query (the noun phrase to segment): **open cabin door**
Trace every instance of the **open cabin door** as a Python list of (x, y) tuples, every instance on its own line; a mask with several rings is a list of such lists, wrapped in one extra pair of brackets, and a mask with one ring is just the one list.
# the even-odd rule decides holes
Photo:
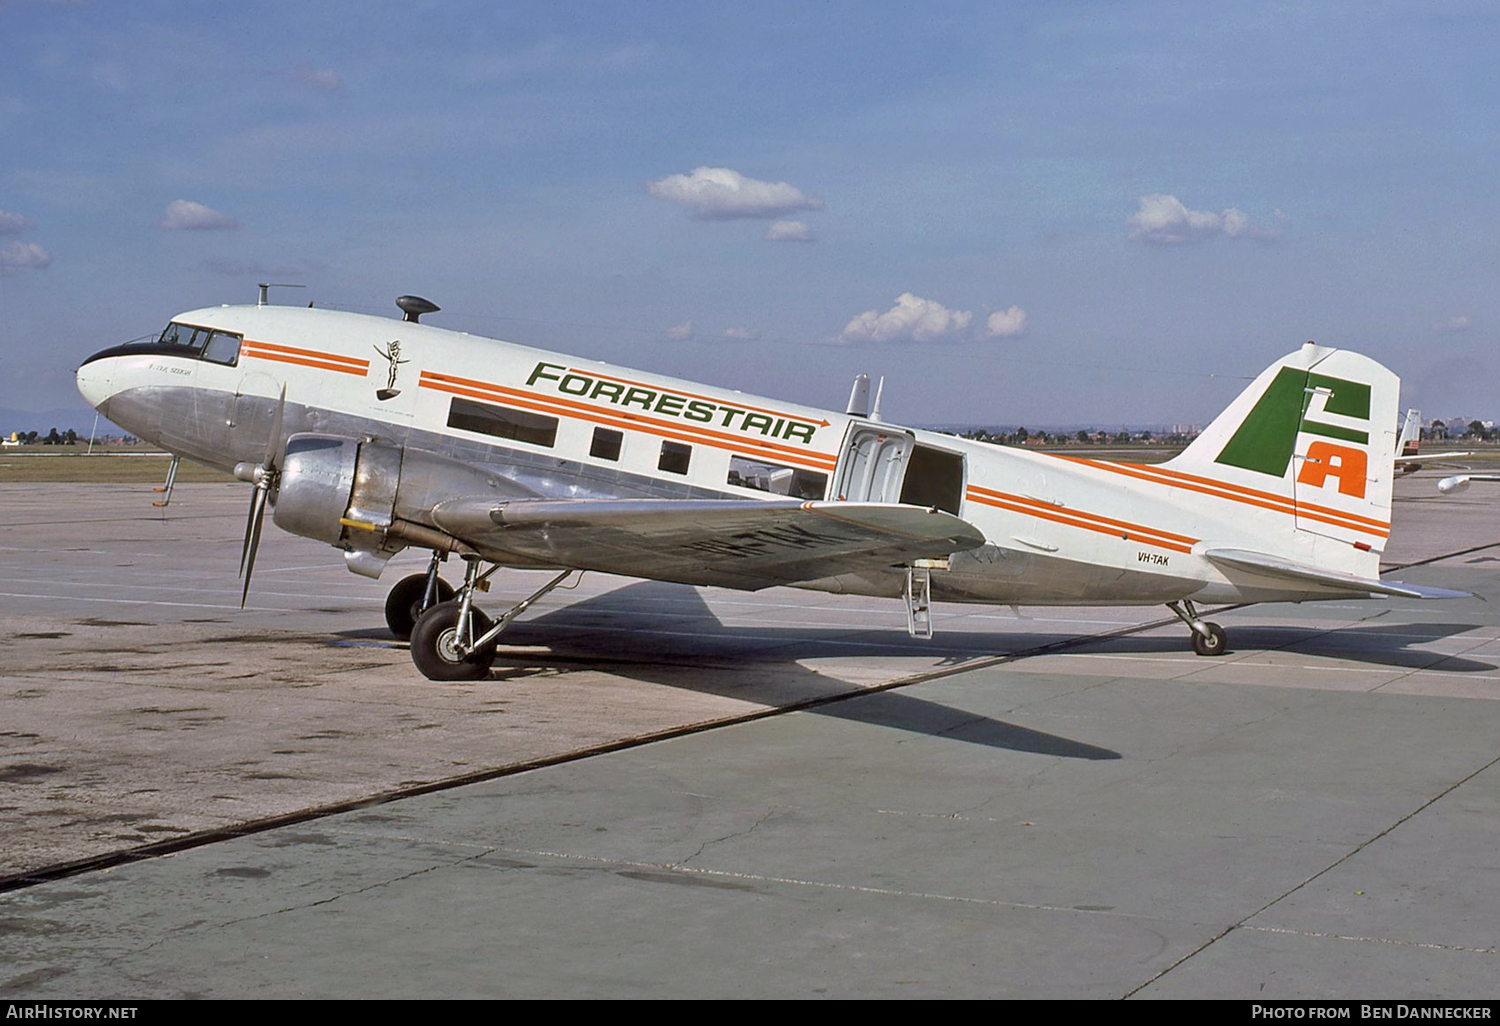
[(850, 425), (835, 469), (833, 498), (839, 501), (900, 503), (940, 509), (960, 516), (966, 476), (965, 457), (960, 453), (917, 444), (912, 432), (892, 425), (867, 421), (852, 421)]
[(833, 498), (838, 501), (898, 503), (910, 453), (915, 446), (914, 436), (907, 431), (877, 422), (851, 421), (835, 469)]

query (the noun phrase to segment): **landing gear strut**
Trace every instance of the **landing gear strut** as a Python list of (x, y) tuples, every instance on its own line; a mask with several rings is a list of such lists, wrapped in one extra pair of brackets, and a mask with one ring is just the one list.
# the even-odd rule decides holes
[(1187, 599), (1166, 603), (1167, 607), (1188, 625), (1192, 632), (1191, 637), (1193, 649), (1199, 656), (1213, 656), (1222, 655), (1227, 649), (1227, 635), (1221, 626), (1215, 623), (1202, 620), (1192, 602)]
[(496, 620), (492, 620), (474, 605), (474, 592), (488, 590), (489, 578), (500, 568), (497, 564), (482, 572), (480, 559), (467, 559), (465, 570), (465, 580), (455, 599), (438, 603), (419, 615), (410, 635), (412, 659), (419, 670), (429, 679), (443, 681), (476, 680), (487, 676), (496, 654), (496, 639), (506, 626), (538, 600), (563, 583), (574, 571), (563, 571), (531, 595), (511, 607)]
[(405, 640), (410, 638), (417, 619), (429, 608), (454, 598), (455, 590), (438, 576), (439, 562), (445, 557), (435, 550), (426, 573), (408, 576), (397, 583), (388, 595), (385, 606), (385, 617), (390, 630), (398, 639)]

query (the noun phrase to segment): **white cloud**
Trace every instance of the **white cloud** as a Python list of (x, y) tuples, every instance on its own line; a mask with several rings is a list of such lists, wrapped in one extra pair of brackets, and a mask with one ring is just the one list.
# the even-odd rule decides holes
[(34, 243), (11, 242), (0, 247), (0, 275), (21, 269), (37, 269), (46, 267), (52, 263), (52, 257), (46, 250)]
[(165, 219), (159, 224), (162, 228), (170, 230), (221, 230), (238, 228), (238, 223), (235, 218), (196, 202), (179, 199), (173, 201), (168, 205)]
[(690, 319), (667, 330), (666, 334), (669, 339), (676, 340), (684, 340), (690, 338), (693, 332), (693, 321)]
[(1469, 317), (1465, 315), (1459, 315), (1442, 322), (1435, 323), (1433, 326), (1433, 331), (1461, 331), (1470, 327), (1471, 321)]
[(725, 330), (723, 334), (725, 338), (737, 341), (746, 341), (758, 339), (760, 337), (759, 333), (742, 327), (733, 327)]
[(1020, 336), (1027, 329), (1027, 314), (1021, 307), (1012, 304), (1008, 309), (991, 313), (986, 322), (986, 334), (991, 338)]
[(948, 309), (939, 303), (918, 297), (908, 292), (897, 297), (895, 306), (883, 314), (872, 309), (853, 318), (842, 331), (840, 339), (847, 342), (872, 342), (905, 341), (927, 342), (959, 334), (967, 329), (972, 320), (972, 312)]
[(822, 209), (822, 202), (808, 197), (795, 187), (785, 182), (766, 182), (748, 178), (729, 168), (698, 167), (689, 174), (676, 174), (646, 183), (648, 191), (654, 197), (693, 207), (693, 217), (709, 220), (725, 220), (743, 218), (775, 218), (799, 210)]
[[(1174, 195), (1154, 194), (1139, 197), (1139, 210), (1127, 220), (1131, 240), (1162, 245), (1199, 242), (1218, 236), (1237, 237), (1242, 236), (1263, 241), (1273, 240), (1280, 234), (1278, 229), (1255, 226), (1244, 213), (1233, 207), (1227, 208), (1220, 214), (1191, 210)], [(1279, 209), (1276, 213), (1278, 221), (1285, 221), (1286, 217)]]
[(32, 228), (35, 224), (29, 218), (19, 215), (0, 210), (0, 235), (15, 234), (20, 234)]
[(799, 221), (775, 221), (770, 225), (764, 238), (768, 241), (816, 242), (816, 237), (808, 225)]

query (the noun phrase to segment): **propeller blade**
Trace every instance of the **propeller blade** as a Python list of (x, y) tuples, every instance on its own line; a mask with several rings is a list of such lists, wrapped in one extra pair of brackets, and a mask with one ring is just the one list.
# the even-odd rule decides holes
[(257, 518), (257, 508), (260, 501), (261, 491), (258, 484), (252, 492), (242, 544), (241, 562), (238, 576), (244, 577), (247, 558), (250, 548), (251, 538)]
[(286, 385), (283, 384), (268, 435), (265, 455), (259, 467), (248, 516), (242, 548), (240, 575), (244, 580), (241, 609), (246, 603), (256, 555), (261, 537), (265, 511), (270, 493), (277, 483), (278, 470), (275, 461), (279, 449), (286, 402)]
[(279, 401), (275, 411), (267, 443), (266, 453), (261, 465), (264, 470), (269, 472), (275, 469), (275, 458), (278, 453), (286, 399), (286, 385), (282, 384)]
[(264, 484), (257, 484), (252, 504), (245, 542), (245, 554), (243, 560), (243, 585), (241, 606), (242, 610), (246, 603), (257, 552), (261, 537), (266, 502), (269, 490)]

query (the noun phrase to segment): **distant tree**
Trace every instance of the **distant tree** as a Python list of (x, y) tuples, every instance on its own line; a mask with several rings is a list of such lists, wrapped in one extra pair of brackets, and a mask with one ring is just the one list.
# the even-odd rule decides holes
[(1478, 439), (1483, 439), (1485, 432), (1485, 428), (1482, 422), (1476, 419), (1468, 423), (1467, 435)]
[(1022, 426), (1015, 431), (1012, 437), (1016, 443), (1024, 444), (1030, 436), (1030, 434), (1027, 429)]
[(51, 445), (57, 445), (62, 443), (62, 439), (57, 429), (52, 427), (42, 444)]
[(76, 445), (77, 443), (78, 437), (75, 429), (70, 428), (66, 432), (63, 439), (63, 444), (70, 445)]
[(1076, 440), (1081, 443), (1087, 443), (1089, 440), (1089, 432), (1084, 429), (1079, 429), (1076, 434)]

